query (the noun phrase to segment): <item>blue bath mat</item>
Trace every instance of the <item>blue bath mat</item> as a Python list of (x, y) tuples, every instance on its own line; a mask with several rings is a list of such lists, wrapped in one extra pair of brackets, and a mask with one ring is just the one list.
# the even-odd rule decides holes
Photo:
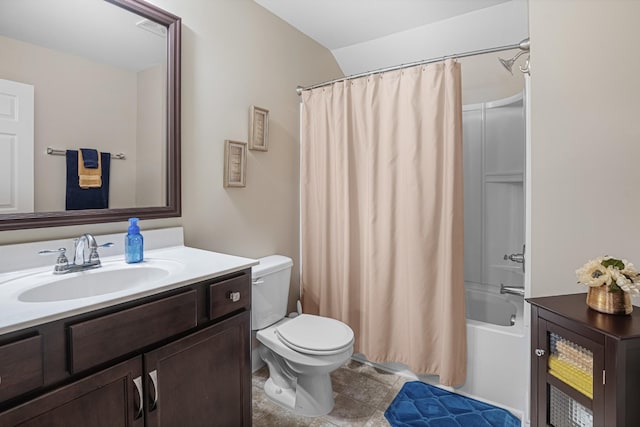
[(393, 427), (416, 427), (420, 426), (429, 427), (520, 427), (521, 423), (519, 419), (506, 410), (429, 385), (418, 381), (405, 383), (384, 414), (386, 418)]

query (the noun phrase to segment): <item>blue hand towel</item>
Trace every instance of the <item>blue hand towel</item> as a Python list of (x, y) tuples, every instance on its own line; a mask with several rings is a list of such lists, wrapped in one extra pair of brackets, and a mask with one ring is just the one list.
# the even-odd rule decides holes
[(80, 148), (85, 168), (90, 169), (94, 169), (98, 168), (98, 151), (94, 149)]
[(97, 209), (104, 209), (108, 208), (109, 192), (109, 184), (110, 162), (111, 157), (110, 153), (101, 152), (102, 174), (102, 186), (98, 188), (91, 188), (83, 189), (79, 187), (78, 166), (78, 151), (72, 150), (66, 150), (66, 210)]

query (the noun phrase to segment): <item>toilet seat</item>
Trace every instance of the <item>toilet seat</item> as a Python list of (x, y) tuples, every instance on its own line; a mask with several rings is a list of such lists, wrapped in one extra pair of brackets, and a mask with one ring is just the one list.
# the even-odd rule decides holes
[(275, 328), (276, 335), (281, 342), (288, 347), (303, 354), (318, 355), (332, 355), (340, 353), (353, 344), (354, 340), (354, 336), (353, 332), (349, 326), (337, 320), (329, 318), (306, 314), (302, 314)]

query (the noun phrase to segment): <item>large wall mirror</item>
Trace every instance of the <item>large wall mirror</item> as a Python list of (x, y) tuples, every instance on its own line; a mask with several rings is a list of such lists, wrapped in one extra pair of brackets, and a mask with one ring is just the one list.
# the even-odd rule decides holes
[[(172, 217), (181, 215), (180, 170), (180, 18), (141, 0), (0, 0), (0, 175), (0, 230), (20, 229), (118, 221), (135, 216), (145, 219)], [(100, 187), (108, 193), (108, 205), (102, 208), (68, 207), (70, 161), (66, 151), (76, 152), (81, 148), (95, 149), (109, 157), (107, 187)]]

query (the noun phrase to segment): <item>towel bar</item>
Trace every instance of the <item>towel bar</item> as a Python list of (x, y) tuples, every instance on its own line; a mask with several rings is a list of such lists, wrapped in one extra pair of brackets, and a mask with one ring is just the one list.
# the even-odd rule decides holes
[[(55, 149), (48, 146), (46, 151), (48, 155), (57, 155), (62, 156), (66, 155), (66, 150), (59, 149)], [(125, 154), (121, 152), (119, 153), (111, 154), (111, 159), (125, 160), (126, 158)]]

